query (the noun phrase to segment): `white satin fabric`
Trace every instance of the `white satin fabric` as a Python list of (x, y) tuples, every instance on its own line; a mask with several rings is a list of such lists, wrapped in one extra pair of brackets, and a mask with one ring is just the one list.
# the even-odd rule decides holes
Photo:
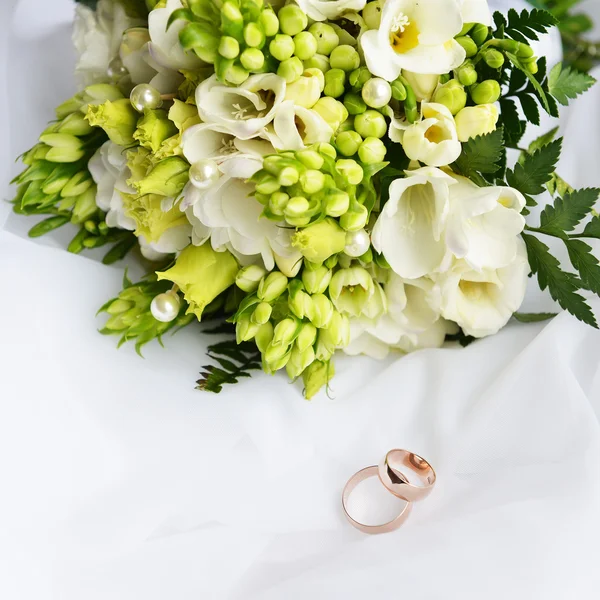
[[(547, 324), (527, 325), (512, 323), (498, 335), (467, 347), (425, 351), (379, 363), (366, 358), (340, 357), (331, 400), (324, 393), (309, 403), (284, 378), (258, 375), (216, 396), (193, 390), (207, 341), (194, 326), (166, 340), (167, 349), (148, 345), (143, 361), (128, 346), (116, 351), (116, 339), (98, 335), (93, 314), (106, 299), (120, 291), (121, 269), (63, 251), (67, 232), (33, 241), (24, 236), (32, 221), (7, 214), (0, 241), (0, 597), (12, 600), (275, 600), (336, 599), (595, 600), (600, 592), (600, 429), (600, 334), (564, 313)], [(69, 0), (23, 0), (3, 5), (5, 32), (0, 38), (2, 77), (3, 158), (16, 156), (34, 142), (53, 106), (70, 93), (72, 55), (68, 38)], [(370, 537), (353, 530), (341, 515), (341, 489), (352, 472), (375, 463), (392, 447), (406, 447), (425, 456), (438, 471), (437, 488), (398, 532)], [(599, 185), (600, 91), (599, 87), (576, 103), (564, 122), (565, 152), (560, 171), (574, 185)], [(392, 498), (372, 485), (356, 491), (358, 516), (383, 517)], [(543, 310), (553, 306), (533, 285), (524, 310)], [(3, 186), (8, 179), (7, 160), (1, 160)], [(382, 500), (377, 516), (368, 502)]]

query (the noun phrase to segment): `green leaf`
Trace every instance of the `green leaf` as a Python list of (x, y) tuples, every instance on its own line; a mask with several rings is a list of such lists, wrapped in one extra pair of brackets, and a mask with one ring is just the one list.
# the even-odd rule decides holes
[(550, 254), (548, 247), (534, 236), (527, 234), (521, 234), (526, 243), (529, 262), (533, 273), (537, 275), (538, 282), (542, 291), (548, 288), (551, 296), (563, 308), (580, 320), (598, 329), (598, 327), (594, 314), (584, 298), (576, 292), (582, 287), (582, 283), (574, 274), (563, 271), (558, 260)]
[(490, 133), (485, 135), (475, 137), (462, 144), (462, 150), (459, 157), (453, 166), (456, 170), (465, 176), (472, 178), (479, 173), (494, 173), (498, 171), (504, 150), (503, 129), (504, 128), (500, 127)]
[(549, 143), (532, 154), (525, 157), (522, 164), (517, 163), (513, 170), (507, 169), (506, 179), (509, 186), (515, 188), (525, 195), (536, 195), (540, 194), (545, 190), (544, 186), (551, 178), (560, 155), (562, 138)]
[(528, 153), (532, 154), (538, 150), (545, 146), (554, 140), (558, 131), (559, 127), (558, 126), (537, 138), (531, 142), (528, 148)]
[(590, 88), (594, 84), (596, 80), (588, 74), (579, 72), (569, 67), (563, 67), (562, 63), (557, 63), (550, 72), (548, 79), (548, 83), (549, 93), (562, 105), (568, 105), (570, 99), (573, 99)]
[[(526, 129), (526, 122), (520, 119), (519, 113), (516, 105), (514, 101), (503, 97), (500, 101), (501, 121), (504, 131), (504, 139), (507, 146), (518, 146), (519, 143)], [(518, 72), (517, 70), (512, 72)]]
[(554, 318), (558, 313), (524, 313), (514, 312), (513, 317), (518, 321), (524, 323), (531, 323), (542, 322)]
[(590, 222), (586, 226), (583, 233), (571, 237), (583, 237), (600, 239), (600, 216), (594, 216)]
[(597, 258), (593, 255), (591, 246), (580, 240), (565, 240), (568, 251), (570, 260), (579, 273), (581, 280), (587, 289), (600, 296), (600, 266)]
[(584, 188), (571, 192), (567, 192), (563, 198), (557, 197), (553, 205), (549, 205), (545, 207), (540, 216), (541, 227), (537, 230), (545, 234), (565, 238), (567, 237), (566, 232), (572, 231), (591, 211), (600, 193), (600, 189), (594, 188)]
[(497, 27), (499, 22), (502, 26), (503, 33), (507, 36), (524, 43), (528, 43), (528, 40), (539, 40), (537, 33), (545, 33), (551, 27), (557, 24), (556, 18), (550, 13), (544, 10), (534, 8), (530, 11), (523, 9), (520, 14), (515, 9), (510, 9), (507, 15), (508, 19), (498, 19), (496, 22), (496, 12), (494, 16)]
[(553, 116), (558, 116), (556, 108), (551, 102), (547, 96), (546, 91), (540, 82), (528, 69), (517, 56), (509, 52), (504, 53), (514, 65), (523, 72), (529, 81), (537, 97), (547, 113)]
[(540, 115), (537, 103), (534, 97), (527, 94), (523, 94), (518, 96), (524, 113), (528, 121), (535, 125), (540, 125)]
[(128, 252), (134, 248), (137, 242), (137, 238), (133, 233), (127, 236), (123, 239), (115, 244), (105, 255), (102, 260), (103, 264), (110, 265), (124, 258), (128, 253)]

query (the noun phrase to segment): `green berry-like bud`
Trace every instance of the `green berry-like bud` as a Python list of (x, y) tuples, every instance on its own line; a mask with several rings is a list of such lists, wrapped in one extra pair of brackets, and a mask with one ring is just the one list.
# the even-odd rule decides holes
[(407, 96), (407, 92), (406, 88), (401, 81), (397, 80), (392, 82), (391, 86), (392, 92), (392, 96), (395, 100), (402, 101), (406, 100)]
[(288, 278), (279, 271), (273, 271), (263, 279), (261, 281), (258, 287), (257, 295), (260, 300), (270, 303), (277, 299), (287, 288), (288, 282)]
[(251, 321), (253, 324), (262, 325), (269, 321), (272, 311), (272, 307), (269, 303), (261, 302), (256, 307), (253, 312), (251, 316)]
[(244, 40), (247, 45), (252, 48), (262, 48), (265, 42), (265, 35), (260, 26), (257, 23), (251, 22), (244, 27)]
[(224, 77), (227, 82), (233, 85), (241, 85), (249, 76), (249, 72), (241, 66), (237, 65), (232, 65), (227, 68)]
[(278, 177), (278, 181), (281, 186), (291, 186), (298, 182), (300, 175), (299, 170), (292, 166), (287, 166), (282, 169), (279, 173)]
[(325, 175), (321, 171), (314, 169), (307, 169), (300, 177), (300, 184), (304, 192), (309, 195), (314, 194), (322, 190), (325, 184)]
[(327, 215), (331, 217), (339, 217), (348, 211), (350, 204), (349, 194), (341, 190), (334, 189), (328, 191), (324, 201), (324, 208)]
[(381, 162), (384, 160), (386, 153), (386, 148), (384, 144), (380, 139), (373, 137), (367, 137), (362, 143), (359, 148), (358, 153), (360, 160), (365, 164), (373, 164)]
[(310, 169), (314, 169), (318, 170), (322, 168), (324, 161), (322, 157), (317, 151), (310, 149), (306, 149), (296, 153), (296, 158), (305, 166)]
[(249, 71), (257, 71), (261, 69), (264, 65), (264, 55), (260, 49), (256, 48), (246, 48), (242, 53), (240, 57), (240, 61), (243, 67)]
[(290, 4), (281, 8), (279, 11), (278, 16), (280, 24), (280, 28), (283, 33), (288, 35), (293, 36), (301, 32), (307, 27), (308, 21), (307, 15), (305, 13), (300, 7), (294, 4)]
[(326, 73), (330, 68), (329, 57), (321, 54), (316, 54), (304, 62), (305, 69), (319, 69), (322, 73)]
[(265, 36), (270, 37), (274, 36), (278, 33), (279, 29), (279, 20), (274, 11), (270, 8), (266, 8), (268, 9), (263, 10), (259, 18), (259, 21), (263, 29)]
[(456, 115), (461, 109), (465, 107), (467, 99), (467, 95), (463, 87), (458, 80), (453, 79), (437, 89), (432, 99), (434, 103), (442, 104), (448, 108), (453, 115)]
[(338, 68), (347, 71), (352, 71), (360, 66), (360, 57), (356, 49), (349, 45), (339, 45), (330, 53), (330, 62), (331, 68)]
[(363, 86), (372, 76), (370, 72), (367, 67), (361, 67), (352, 71), (349, 76), (349, 81), (350, 85), (358, 91), (362, 89)]
[(377, 111), (369, 109), (363, 113), (356, 116), (354, 124), (356, 130), (363, 138), (372, 137), (380, 138), (384, 136), (387, 130), (387, 125), (384, 116)]
[(345, 89), (344, 85), (346, 76), (344, 71), (338, 68), (333, 68), (325, 73), (325, 80), (324, 95), (336, 98), (344, 94)]
[(494, 69), (498, 69), (502, 67), (505, 61), (504, 56), (502, 53), (492, 48), (489, 48), (483, 52), (483, 58), (486, 64), (490, 67)]
[(317, 53), (324, 55), (329, 55), (339, 44), (339, 37), (334, 28), (327, 24), (321, 22), (317, 22), (310, 25), (309, 32), (315, 37), (317, 44)]
[(285, 193), (281, 192), (276, 192), (271, 195), (269, 202), (269, 208), (274, 215), (283, 216), (285, 208), (289, 200), (289, 195)]
[(317, 53), (317, 41), (313, 35), (308, 31), (302, 31), (294, 36), (293, 40), (295, 49), (294, 54), (302, 60), (308, 60)]
[(228, 59), (233, 59), (237, 57), (240, 50), (238, 41), (234, 38), (229, 36), (222, 36), (220, 40), (218, 51), (221, 56)]
[(477, 46), (481, 46), (486, 40), (489, 34), (489, 30), (487, 26), (477, 23), (472, 28), (469, 33), (469, 37), (475, 42)]
[(534, 52), (532, 48), (527, 44), (517, 42), (517, 46), (515, 52), (516, 55), (520, 58), (530, 58), (534, 56)]
[(458, 68), (457, 73), (458, 78), (461, 84), (468, 87), (472, 85), (477, 82), (477, 73), (474, 65), (472, 61), (467, 60), (462, 66)]
[(340, 154), (347, 157), (352, 156), (358, 152), (358, 149), (363, 141), (361, 136), (355, 131), (343, 131), (336, 136), (335, 141), (335, 146)]
[(280, 189), (280, 185), (277, 178), (269, 174), (265, 174), (260, 177), (256, 184), (256, 191), (261, 194), (272, 194)]
[(246, 292), (250, 293), (257, 290), (260, 282), (267, 272), (263, 268), (256, 265), (251, 265), (244, 268), (239, 271), (236, 277), (236, 286)]
[(486, 80), (470, 89), (470, 95), (475, 104), (490, 104), (496, 102), (500, 96), (501, 91), (499, 83), (494, 80)]
[(343, 229), (347, 231), (357, 231), (365, 227), (368, 219), (368, 211), (366, 207), (355, 202), (355, 205), (348, 211), (340, 217), (340, 224)]
[(308, 201), (305, 197), (299, 196), (294, 197), (290, 198), (284, 210), (284, 216), (293, 218), (305, 216), (305, 213), (310, 210), (310, 205)]
[(456, 41), (462, 46), (466, 53), (466, 57), (469, 58), (477, 54), (478, 48), (477, 44), (468, 36), (456, 37)]
[(337, 159), (337, 153), (335, 148), (331, 144), (327, 143), (319, 143), (317, 147), (318, 147), (318, 151), (321, 155), (329, 157), (333, 159)]
[(302, 281), (307, 291), (311, 294), (316, 294), (325, 292), (331, 280), (333, 272), (324, 265), (314, 265), (305, 261), (305, 267), (302, 273)]
[(522, 60), (524, 65), (529, 72), (534, 75), (538, 72), (538, 68), (537, 59), (535, 56)]
[(284, 61), (292, 57), (294, 53), (295, 47), (293, 38), (289, 35), (277, 34), (269, 44), (269, 51), (274, 58), (280, 61)]
[(369, 29), (379, 29), (381, 21), (381, 13), (382, 11), (381, 2), (378, 0), (367, 3), (362, 12), (362, 16), (366, 24)]
[(367, 108), (366, 104), (360, 95), (354, 92), (350, 92), (345, 95), (343, 101), (344, 105), (348, 111), (349, 115), (355, 115), (363, 113)]
[(346, 178), (349, 184), (354, 185), (360, 184), (363, 178), (364, 174), (362, 167), (354, 160), (350, 159), (338, 159), (336, 162), (336, 170)]
[(299, 58), (294, 56), (283, 61), (280, 64), (276, 73), (288, 83), (292, 83), (298, 80), (301, 76), (304, 70), (302, 62)]

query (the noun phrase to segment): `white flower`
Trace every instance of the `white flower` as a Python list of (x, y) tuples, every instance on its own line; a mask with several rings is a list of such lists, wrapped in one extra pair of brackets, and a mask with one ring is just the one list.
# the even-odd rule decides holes
[(203, 121), (223, 128), (223, 130), (243, 140), (251, 139), (263, 133), (265, 127), (273, 121), (279, 105), (283, 102), (286, 90), (286, 81), (277, 75), (268, 73), (252, 75), (242, 84), (238, 87), (227, 86), (220, 83), (215, 75), (201, 83), (196, 90), (196, 102), (200, 116)]
[(464, 23), (480, 23), (487, 26), (492, 25), (492, 15), (487, 0), (461, 0), (461, 12)]
[(457, 159), (461, 152), (461, 144), (458, 139), (454, 118), (447, 107), (441, 104), (422, 102), (421, 107), (422, 120), (411, 125), (392, 119), (390, 126), (390, 138), (395, 141), (400, 141), (408, 158), (436, 167), (449, 165)]
[(130, 230), (135, 230), (135, 221), (129, 217), (125, 215), (121, 193), (135, 193), (135, 190), (126, 184), (126, 180), (131, 176), (127, 167), (125, 154), (123, 148), (108, 140), (97, 150), (88, 163), (88, 168), (97, 186), (96, 203), (101, 210), (107, 212), (106, 219), (107, 226)]
[(107, 68), (110, 62), (118, 56), (123, 33), (128, 29), (143, 24), (143, 21), (128, 17), (122, 4), (114, 0), (99, 0), (95, 11), (81, 4), (77, 4), (72, 39), (78, 55), (75, 72), (81, 87), (107, 80)]
[(176, 71), (181, 69), (192, 70), (197, 69), (205, 64), (194, 53), (183, 49), (179, 42), (179, 32), (188, 24), (181, 20), (175, 22), (167, 29), (167, 24), (170, 16), (175, 10), (183, 8), (181, 0), (167, 0), (166, 7), (152, 10), (148, 17), (148, 24), (151, 40), (149, 48), (152, 56), (158, 64), (168, 69)]
[(191, 226), (186, 224), (174, 227), (168, 229), (161, 235), (159, 239), (153, 242), (148, 242), (143, 235), (139, 235), (138, 239), (142, 253), (148, 260), (157, 260), (171, 254), (181, 251), (190, 244), (190, 239), (192, 230)]
[(475, 106), (462, 108), (456, 115), (455, 120), (458, 138), (461, 142), (465, 142), (473, 137), (488, 134), (495, 130), (499, 115), (498, 107), (494, 104), (483, 104)]
[(418, 102), (426, 101), (428, 102), (431, 98), (439, 83), (439, 74), (426, 74), (414, 73), (403, 69), (402, 75), (410, 85)]
[(147, 28), (141, 27), (135, 27), (124, 32), (119, 54), (123, 63), (129, 74), (134, 85), (151, 82), (156, 75), (158, 69), (151, 65), (148, 47), (150, 40), (149, 32)]
[(337, 18), (349, 11), (360, 11), (365, 7), (367, 0), (296, 0), (301, 9), (312, 19), (316, 21), (324, 21), (330, 19), (332, 20)]
[(465, 334), (480, 337), (495, 334), (506, 324), (514, 312), (518, 310), (524, 298), (528, 277), (530, 270), (525, 245), (522, 239), (518, 238), (516, 255), (511, 263), (499, 269), (484, 269), (480, 271), (472, 270), (465, 261), (458, 261), (451, 270), (436, 277), (437, 293), (441, 312), (444, 317), (456, 322), (463, 330)]
[(360, 39), (367, 66), (372, 73), (389, 81), (395, 80), (400, 74), (402, 69), (421, 74), (445, 74), (461, 65), (466, 55), (465, 51), (454, 38), (462, 30), (461, 0), (387, 0), (383, 6), (380, 29), (366, 31)]

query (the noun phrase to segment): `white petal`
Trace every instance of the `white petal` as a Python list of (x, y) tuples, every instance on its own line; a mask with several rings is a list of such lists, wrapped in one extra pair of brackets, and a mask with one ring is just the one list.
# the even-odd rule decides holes
[(492, 25), (492, 16), (487, 0), (462, 0), (462, 18), (464, 23), (480, 23), (488, 26)]
[(442, 45), (451, 40), (462, 30), (463, 22), (461, 15), (459, 3), (454, 0), (419, 0), (415, 5), (411, 18), (416, 24), (419, 31), (419, 43), (428, 46)]

